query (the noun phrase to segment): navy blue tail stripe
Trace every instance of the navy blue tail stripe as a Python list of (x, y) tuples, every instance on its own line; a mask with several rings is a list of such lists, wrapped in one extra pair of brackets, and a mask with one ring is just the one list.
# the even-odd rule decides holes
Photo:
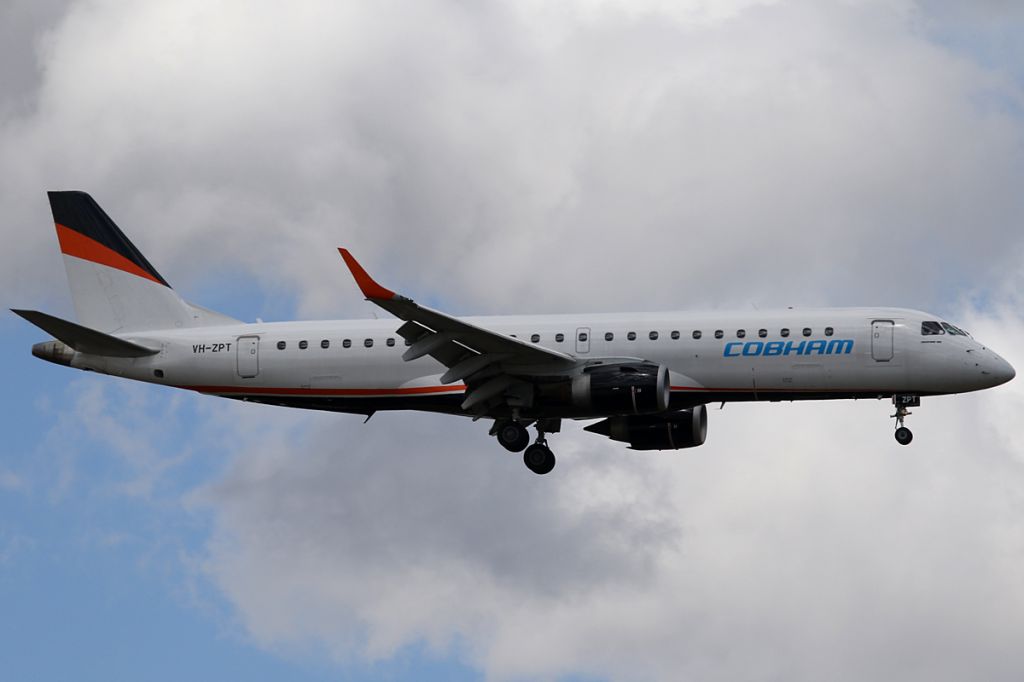
[(89, 194), (81, 191), (49, 191), (48, 196), (55, 223), (80, 233), (126, 258), (164, 285), (169, 286), (163, 278), (124, 234)]

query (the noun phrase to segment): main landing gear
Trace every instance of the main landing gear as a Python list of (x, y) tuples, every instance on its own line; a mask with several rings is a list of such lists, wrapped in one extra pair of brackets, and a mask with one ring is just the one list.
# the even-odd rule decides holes
[(528, 447), (530, 439), (529, 434), (525, 426), (516, 421), (508, 420), (499, 421), (495, 426), (495, 435), (502, 446), (511, 452), (520, 452)]
[(524, 462), (528, 469), (539, 475), (543, 475), (548, 473), (554, 468), (556, 461), (554, 454), (547, 445), (543, 432), (538, 429), (538, 437), (536, 442), (525, 450), (524, 455)]
[(901, 445), (909, 445), (913, 438), (911, 430), (904, 425), (904, 418), (912, 413), (907, 408), (920, 406), (920, 397), (912, 395), (893, 395), (893, 401), (896, 411), (892, 416), (897, 420), (897, 426), (894, 436), (897, 442)]
[[(512, 452), (520, 452), (525, 450), (523, 460), (528, 469), (537, 474), (541, 475), (549, 473), (554, 467), (556, 462), (555, 457), (551, 450), (547, 445), (544, 426), (550, 426), (541, 422), (537, 422), (537, 440), (529, 446), (529, 434), (526, 427), (518, 421), (505, 419), (496, 422), (491, 432), (503, 447)], [(549, 430), (558, 431), (557, 426)]]

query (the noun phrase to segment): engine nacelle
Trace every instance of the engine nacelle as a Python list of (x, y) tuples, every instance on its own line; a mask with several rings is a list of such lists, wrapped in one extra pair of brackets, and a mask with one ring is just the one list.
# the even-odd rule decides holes
[(604, 435), (614, 440), (628, 443), (633, 450), (655, 450), (680, 449), (699, 446), (705, 442), (707, 431), (707, 410), (703, 404), (668, 415), (648, 415), (612, 417), (584, 428), (588, 431)]
[(602, 415), (637, 415), (661, 412), (667, 409), (670, 401), (670, 382), (668, 369), (664, 366), (647, 363), (632, 363), (592, 367), (573, 379), (571, 387), (573, 406), (592, 414)]

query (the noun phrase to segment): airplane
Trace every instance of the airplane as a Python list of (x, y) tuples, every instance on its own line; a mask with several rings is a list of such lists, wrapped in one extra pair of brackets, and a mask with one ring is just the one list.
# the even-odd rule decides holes
[(896, 441), (905, 446), (914, 436), (903, 422), (922, 397), (975, 391), (1001, 385), (1016, 376), (1011, 365), (960, 328), (934, 314), (899, 308), (791, 308), (762, 312), (687, 312), (456, 317), (421, 305), (375, 281), (346, 248), (338, 250), (364, 297), (398, 319), (268, 322), (246, 323), (183, 300), (92, 198), (80, 190), (48, 192), (78, 323), (30, 310), (12, 310), (53, 337), (32, 347), (33, 356), (61, 365), (243, 401), (371, 416), (381, 410), (419, 410), (487, 420), (498, 443), (510, 452), (522, 452), (528, 470), (547, 475), (556, 464), (546, 436), (560, 431), (562, 420), (600, 420), (583, 428), (638, 450), (675, 450), (703, 445), (707, 437), (707, 404), (737, 401), (783, 401), (837, 399), (892, 399)]

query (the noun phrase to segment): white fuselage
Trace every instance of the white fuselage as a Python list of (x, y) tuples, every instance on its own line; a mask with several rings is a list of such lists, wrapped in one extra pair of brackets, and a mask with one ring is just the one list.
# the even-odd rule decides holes
[[(346, 247), (337, 250), (364, 298), (394, 317), (389, 319), (247, 324), (183, 300), (89, 194), (80, 190), (49, 191), (48, 196), (77, 314), (76, 323), (36, 310), (12, 310), (55, 338), (33, 345), (33, 355), (59, 364), (226, 397), (290, 407), (372, 415), (377, 410), (423, 410), (494, 420), (489, 431), (506, 450), (523, 453), (525, 465), (536, 474), (550, 473), (556, 461), (545, 436), (560, 431), (562, 419), (601, 419), (584, 430), (624, 443), (637, 450), (683, 449), (704, 444), (707, 431), (707, 402), (891, 397), (896, 411), (895, 440), (906, 446), (914, 437), (902, 422), (921, 396), (971, 391), (999, 385), (1013, 378), (1014, 368), (955, 326), (925, 312), (891, 308), (852, 308), (706, 313), (588, 314), (459, 318), (423, 305), (378, 283)], [(526, 428), (537, 430), (533, 444)]]
[[(946, 394), (976, 390), (1000, 384), (1012, 377), (1013, 370), (1002, 358), (967, 335), (922, 335), (922, 321), (942, 319), (919, 311), (889, 308), (831, 308), (739, 313), (674, 313), (514, 316), (463, 318), (470, 323), (579, 358), (637, 358), (669, 367), (673, 408), (722, 400), (788, 400)], [(239, 324), (124, 334), (122, 338), (162, 349), (157, 355), (140, 358), (115, 358), (75, 354), (71, 366), (208, 393), (291, 406), (366, 413), (381, 409), (421, 409), (457, 413), (465, 386), (460, 382), (445, 385), (439, 380), (446, 368), (429, 356), (406, 362), (401, 359), (407, 345), (396, 332), (401, 321), (386, 319)]]

